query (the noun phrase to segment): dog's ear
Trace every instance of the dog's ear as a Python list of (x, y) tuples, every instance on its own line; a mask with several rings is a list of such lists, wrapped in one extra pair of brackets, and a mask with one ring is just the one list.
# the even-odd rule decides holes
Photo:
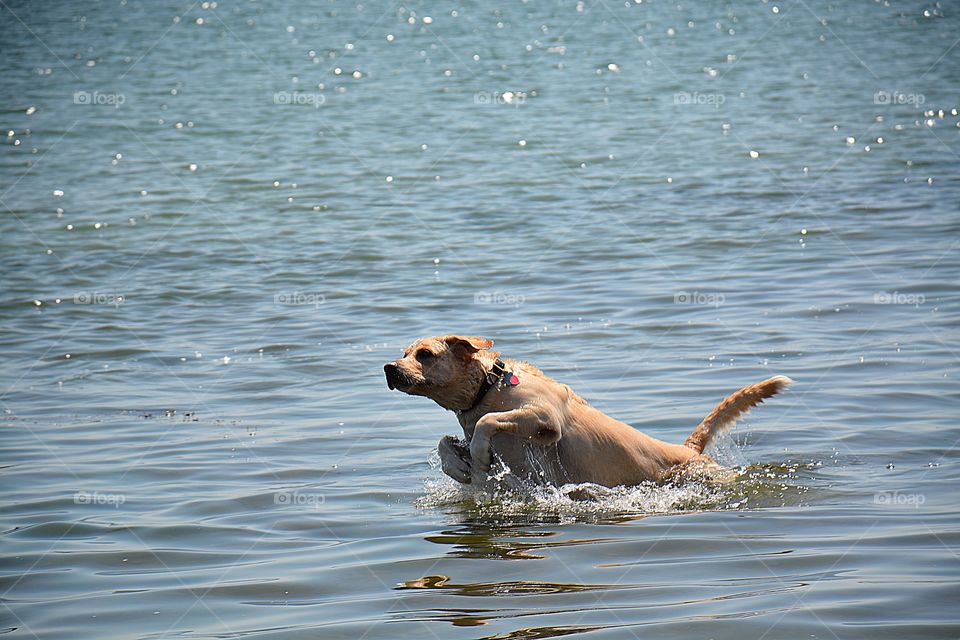
[(450, 335), (444, 337), (443, 341), (447, 343), (451, 348), (460, 348), (465, 350), (467, 354), (472, 354), (482, 350), (486, 350), (493, 346), (493, 341), (485, 338), (474, 336), (462, 336)]

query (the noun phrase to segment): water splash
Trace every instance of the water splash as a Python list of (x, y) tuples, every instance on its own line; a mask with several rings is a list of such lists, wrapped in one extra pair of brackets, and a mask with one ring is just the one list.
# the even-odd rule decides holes
[(415, 503), (423, 509), (466, 508), (480, 516), (503, 517), (524, 516), (537, 518), (550, 517), (565, 521), (585, 519), (631, 517), (717, 510), (736, 510), (801, 504), (803, 496), (811, 491), (812, 472), (822, 465), (818, 462), (794, 462), (747, 465), (745, 455), (728, 435), (711, 454), (731, 471), (720, 483), (702, 479), (685, 479), (664, 483), (647, 482), (632, 486), (607, 487), (591, 483), (567, 484), (561, 486), (539, 485), (519, 480), (505, 468), (493, 471), (490, 485), (482, 487), (461, 484), (442, 474), (436, 452), (429, 461), (435, 473), (424, 481), (425, 493)]
[(577, 520), (582, 517), (653, 515), (721, 508), (725, 500), (721, 487), (699, 482), (660, 484), (649, 482), (634, 486), (610, 488), (591, 483), (569, 484), (561, 486), (525, 484), (520, 482), (496, 484), (480, 489), (458, 483), (446, 477), (428, 479), (425, 483), (425, 494), (417, 500), (417, 506), (424, 508), (439, 508), (458, 505), (475, 509), (481, 514), (495, 515), (499, 517), (522, 515), (553, 515), (565, 519)]

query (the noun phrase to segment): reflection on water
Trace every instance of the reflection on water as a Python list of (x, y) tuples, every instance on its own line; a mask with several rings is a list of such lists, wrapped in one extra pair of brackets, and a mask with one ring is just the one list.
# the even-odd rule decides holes
[[(540, 559), (545, 556), (536, 552), (552, 548), (576, 546), (601, 542), (605, 539), (544, 540), (530, 541), (518, 539), (535, 538), (548, 538), (559, 534), (552, 532), (524, 530), (523, 526), (528, 526), (532, 523), (491, 525), (484, 521), (468, 522), (464, 523), (461, 529), (445, 531), (438, 535), (425, 536), (426, 540), (436, 544), (449, 545), (454, 548), (447, 553), (456, 557), (512, 560), (517, 559)], [(549, 524), (542, 521), (537, 524)]]
[(451, 582), (450, 576), (440, 575), (433, 575), (407, 581), (398, 586), (397, 590), (410, 589), (440, 589), (449, 590), (457, 595), (472, 596), (537, 595), (561, 593), (572, 593), (602, 589), (628, 588), (630, 585), (610, 585), (584, 584), (528, 581), (510, 581), (491, 583), (458, 584)]

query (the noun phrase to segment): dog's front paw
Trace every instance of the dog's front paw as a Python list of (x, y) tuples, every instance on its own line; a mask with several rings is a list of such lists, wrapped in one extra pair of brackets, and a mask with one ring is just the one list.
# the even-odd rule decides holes
[(475, 468), (484, 473), (489, 473), (492, 461), (489, 436), (479, 430), (476, 430), (470, 443), (470, 454)]
[(455, 480), (464, 484), (471, 484), (472, 462), (469, 449), (459, 440), (452, 436), (445, 436), (439, 443), (438, 448), (443, 472)]

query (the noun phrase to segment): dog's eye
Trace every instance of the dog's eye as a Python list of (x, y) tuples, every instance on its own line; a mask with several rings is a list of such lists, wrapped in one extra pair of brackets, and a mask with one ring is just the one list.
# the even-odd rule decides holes
[(433, 353), (426, 349), (422, 349), (417, 351), (416, 356), (417, 359), (422, 361), (429, 360), (435, 357)]

